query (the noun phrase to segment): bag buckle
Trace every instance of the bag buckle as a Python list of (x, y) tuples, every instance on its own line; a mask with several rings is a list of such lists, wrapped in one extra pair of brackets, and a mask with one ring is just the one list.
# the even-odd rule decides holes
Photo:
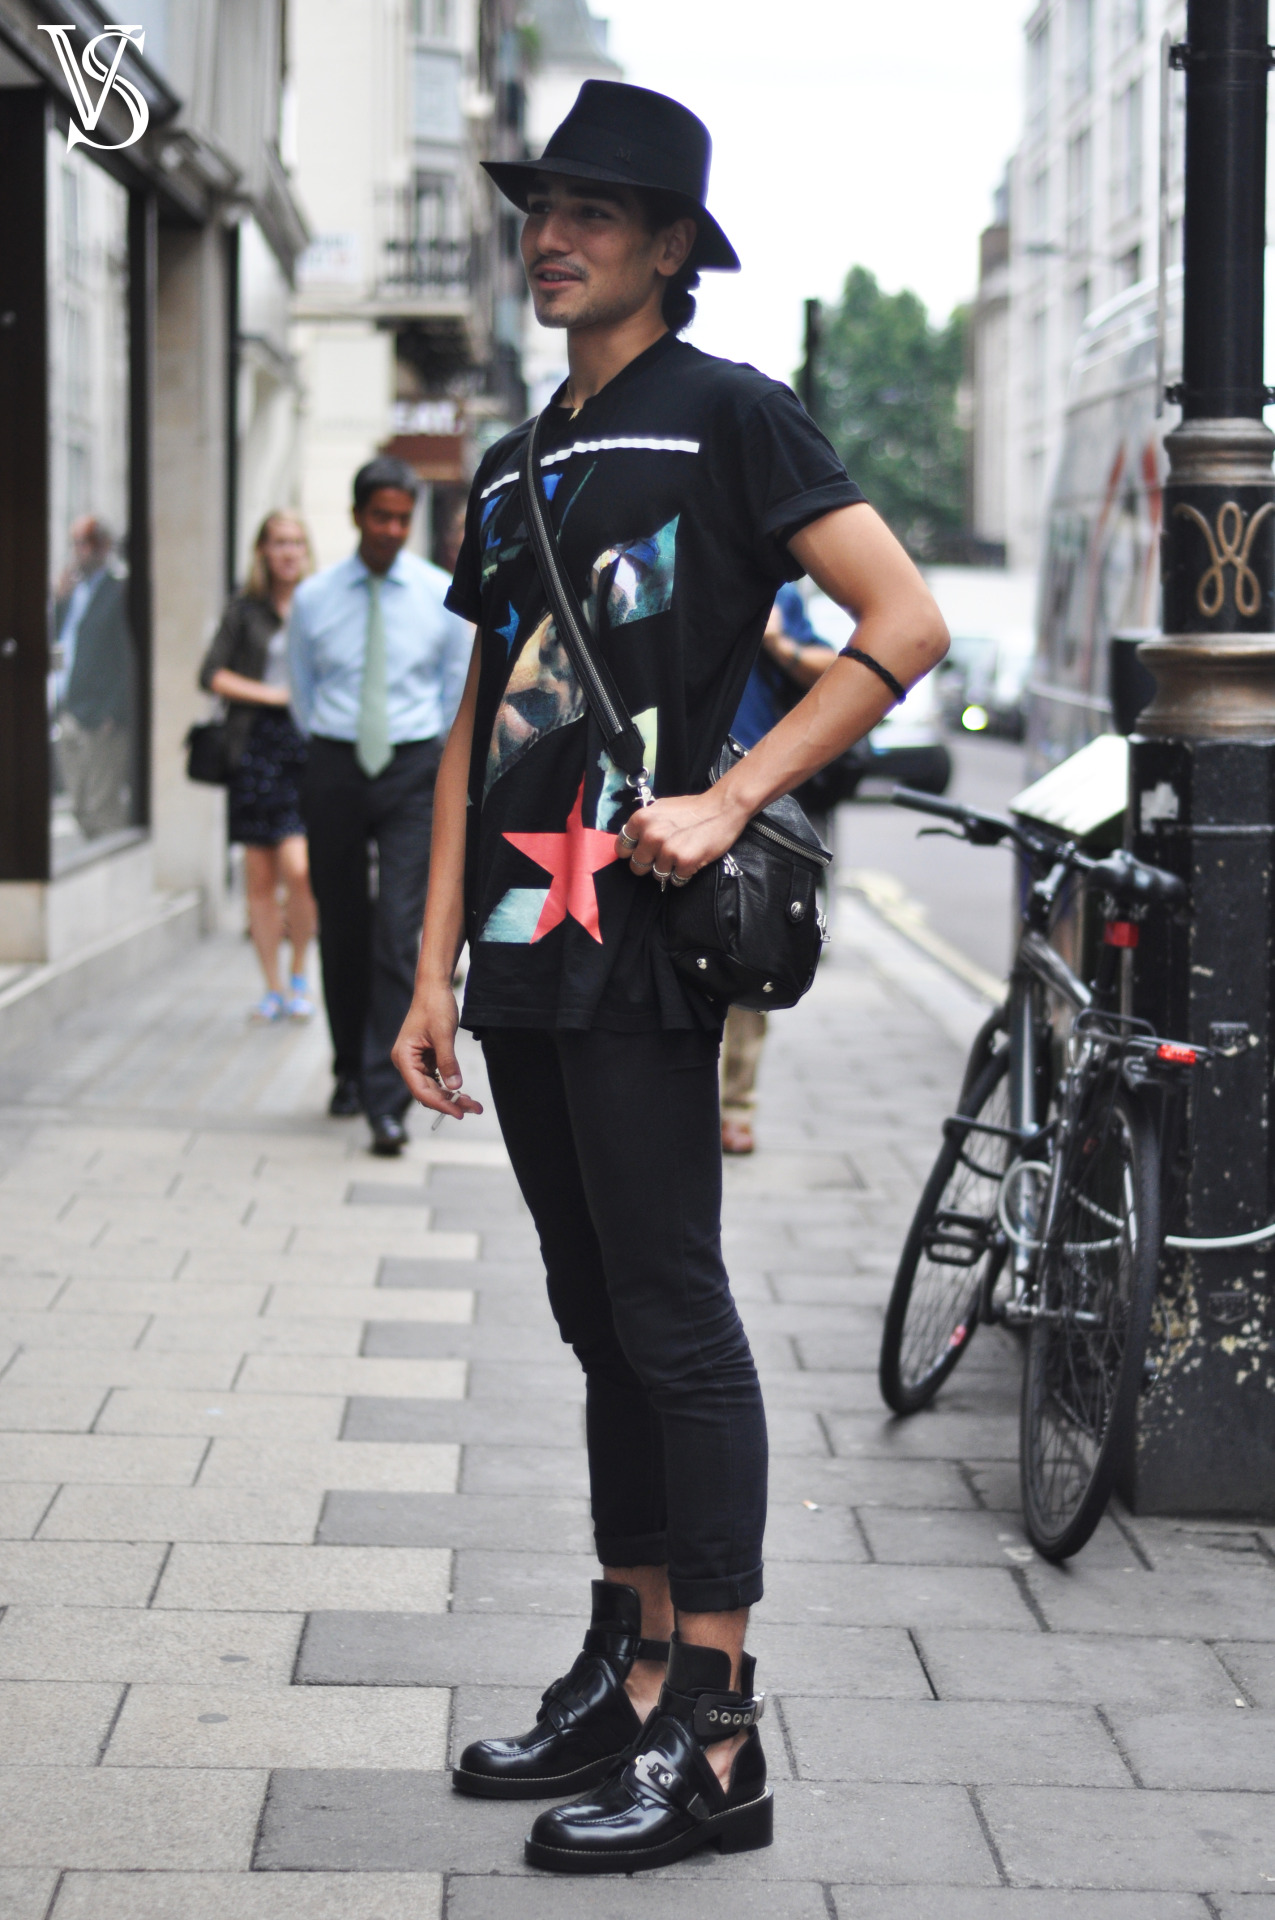
[(649, 784), (651, 775), (644, 765), (634, 774), (625, 775), (626, 783), (635, 794), (639, 808), (646, 808), (653, 804), (654, 796)]

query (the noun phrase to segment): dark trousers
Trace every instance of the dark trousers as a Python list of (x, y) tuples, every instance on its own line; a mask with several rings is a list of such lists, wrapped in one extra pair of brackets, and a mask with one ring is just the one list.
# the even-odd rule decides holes
[[(410, 1099), (390, 1056), (413, 992), (428, 874), (434, 786), (441, 748), (436, 740), (398, 745), (388, 768), (372, 780), (358, 766), (352, 744), (315, 737), (310, 742), (303, 797), (313, 890), (318, 908), (324, 995), (334, 1050), (334, 1073), (358, 1079), (368, 1114), (397, 1114), (405, 1111)], [(371, 853), (376, 848), (375, 888)]]
[(586, 1373), (586, 1425), (596, 1550), (604, 1565), (668, 1565), (673, 1602), (684, 1611), (729, 1611), (761, 1599), (767, 1471), (766, 1420), (752, 1355), (731, 1294), (720, 1248), (721, 1160), (716, 1038), (700, 1032), (527, 1031), (487, 1030), (482, 1041), (495, 1105), (514, 1170), (539, 1232), (553, 1314)]

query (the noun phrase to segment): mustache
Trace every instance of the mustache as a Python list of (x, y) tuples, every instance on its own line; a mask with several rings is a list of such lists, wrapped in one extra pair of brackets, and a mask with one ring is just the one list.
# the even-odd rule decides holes
[(533, 274), (543, 267), (549, 267), (556, 271), (575, 279), (582, 281), (586, 278), (584, 271), (574, 266), (556, 259), (551, 256), (537, 256), (532, 262), (530, 270)]

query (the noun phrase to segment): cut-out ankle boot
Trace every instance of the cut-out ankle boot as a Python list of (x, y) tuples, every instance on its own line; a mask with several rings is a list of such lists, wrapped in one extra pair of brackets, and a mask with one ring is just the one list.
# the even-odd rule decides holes
[(624, 1683), (636, 1659), (666, 1661), (670, 1643), (641, 1638), (641, 1598), (634, 1587), (599, 1580), (592, 1583), (592, 1620), (580, 1655), (569, 1672), (546, 1689), (535, 1725), (526, 1734), (471, 1743), (452, 1774), (453, 1786), (462, 1793), (491, 1798), (546, 1798), (579, 1792), (599, 1782), (619, 1766), (641, 1731), (642, 1723), (627, 1694)]
[[(730, 1660), (724, 1651), (684, 1644), (674, 1636), (665, 1687), (627, 1762), (596, 1790), (539, 1816), (525, 1845), (525, 1858), (533, 1865), (561, 1873), (630, 1873), (667, 1864), (709, 1844), (726, 1854), (770, 1846), (773, 1835), (773, 1795), (766, 1783), (766, 1764), (756, 1723), (762, 1713), (762, 1697), (754, 1693), (755, 1662), (751, 1656), (741, 1658), (741, 1692), (729, 1690)], [(741, 1732), (746, 1737), (734, 1757), (729, 1786), (723, 1790), (704, 1748)]]

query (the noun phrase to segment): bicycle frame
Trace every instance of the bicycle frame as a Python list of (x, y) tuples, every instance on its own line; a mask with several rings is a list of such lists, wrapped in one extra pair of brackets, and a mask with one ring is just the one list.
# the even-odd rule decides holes
[[(1042, 1158), (1052, 1169), (1035, 1233), (1015, 1235), (985, 1223), (985, 1244), (990, 1251), (999, 1243), (1010, 1263), (1012, 1286), (1004, 1308), (995, 1308), (993, 1294), (1005, 1262), (992, 1259), (985, 1272), (979, 1318), (1024, 1324), (1035, 1314), (1035, 1269), (1057, 1212), (1063, 1154), (1059, 1151), (1073, 1121), (1077, 1097), (1113, 1059), (1130, 1088), (1157, 1087), (1164, 1095), (1159, 1112), (1162, 1184), (1168, 1167), (1167, 1143), (1179, 1106), (1182, 1067), (1208, 1055), (1209, 1049), (1159, 1040), (1147, 1024), (1117, 1011), (1120, 951), (1137, 944), (1137, 925), (1155, 899), (1171, 901), (1183, 892), (1180, 880), (1121, 853), (1097, 860), (1022, 823), (986, 815), (936, 797), (895, 789), (895, 803), (944, 819), (945, 825), (924, 832), (944, 832), (978, 847), (1013, 842), (1025, 857), (1032, 874), (1021, 933), (1010, 974), (1004, 1020), (989, 1022), (980, 1041), (990, 1045), (998, 1025), (1007, 1032), (1010, 1125), (999, 1126), (957, 1113), (945, 1123), (945, 1132), (1006, 1138), (1018, 1149), (1010, 1164)], [(1103, 907), (1105, 935), (1092, 987), (1079, 977), (1048, 939), (1060, 893), (1072, 874), (1088, 876), (1088, 885), (1111, 888)], [(1052, 1032), (1048, 1009), (1051, 996), (1071, 1009), (1076, 1050), (1056, 1091), (1054, 1118), (1050, 1119)], [(965, 1087), (972, 1085), (978, 1053), (967, 1068)]]
[[(1003, 1318), (1008, 1324), (1026, 1324), (1036, 1315), (1035, 1276), (1038, 1249), (1049, 1237), (1058, 1208), (1062, 1158), (1056, 1150), (1071, 1121), (1072, 1091), (1092, 1079), (1095, 1053), (1119, 1059), (1130, 1082), (1143, 1086), (1152, 1075), (1146, 1056), (1158, 1045), (1155, 1037), (1115, 1009), (1119, 948), (1104, 944), (1097, 978), (1091, 988), (1072, 969), (1047, 938), (1052, 912), (1070, 868), (1061, 859), (1029, 889), (1026, 920), (1009, 978), (1006, 1026), (1009, 1055), (1010, 1128), (1000, 1129), (975, 1121), (968, 1130), (1009, 1136), (1019, 1148), (1018, 1161), (1045, 1156), (1052, 1172), (1041, 1203), (1038, 1234), (1011, 1239), (1007, 1254), (1012, 1280), (1009, 1299), (997, 1310), (991, 1298), (1000, 1273), (999, 1263), (988, 1269), (979, 1315), (985, 1322)], [(1079, 1056), (1071, 1062), (1058, 1093), (1058, 1112), (1050, 1122), (1043, 1050), (1050, 1046), (1049, 995), (1071, 1008), (1080, 1034)], [(1162, 1136), (1169, 1131), (1176, 1102), (1166, 1101), (1161, 1117)], [(1181, 1084), (1176, 1073), (1169, 1085)]]
[[(1052, 993), (1079, 1014), (1093, 1006), (1094, 995), (1047, 939), (1051, 914), (1069, 870), (1061, 860), (1029, 888), (1025, 927), (1018, 946), (1009, 980), (1010, 1114), (1012, 1127), (1026, 1157), (1030, 1156), (1032, 1142), (1041, 1141), (1048, 1118), (1040, 1106), (1043, 1061), (1040, 1054), (1048, 1028), (1046, 995)], [(1004, 1317), (1012, 1323), (1030, 1316), (1035, 1256), (1031, 1248), (1014, 1242), (1009, 1257), (1013, 1284)], [(1056, 1204), (1057, 1161), (1044, 1208), (1046, 1232)], [(991, 1297), (984, 1302), (985, 1315), (991, 1317)]]

